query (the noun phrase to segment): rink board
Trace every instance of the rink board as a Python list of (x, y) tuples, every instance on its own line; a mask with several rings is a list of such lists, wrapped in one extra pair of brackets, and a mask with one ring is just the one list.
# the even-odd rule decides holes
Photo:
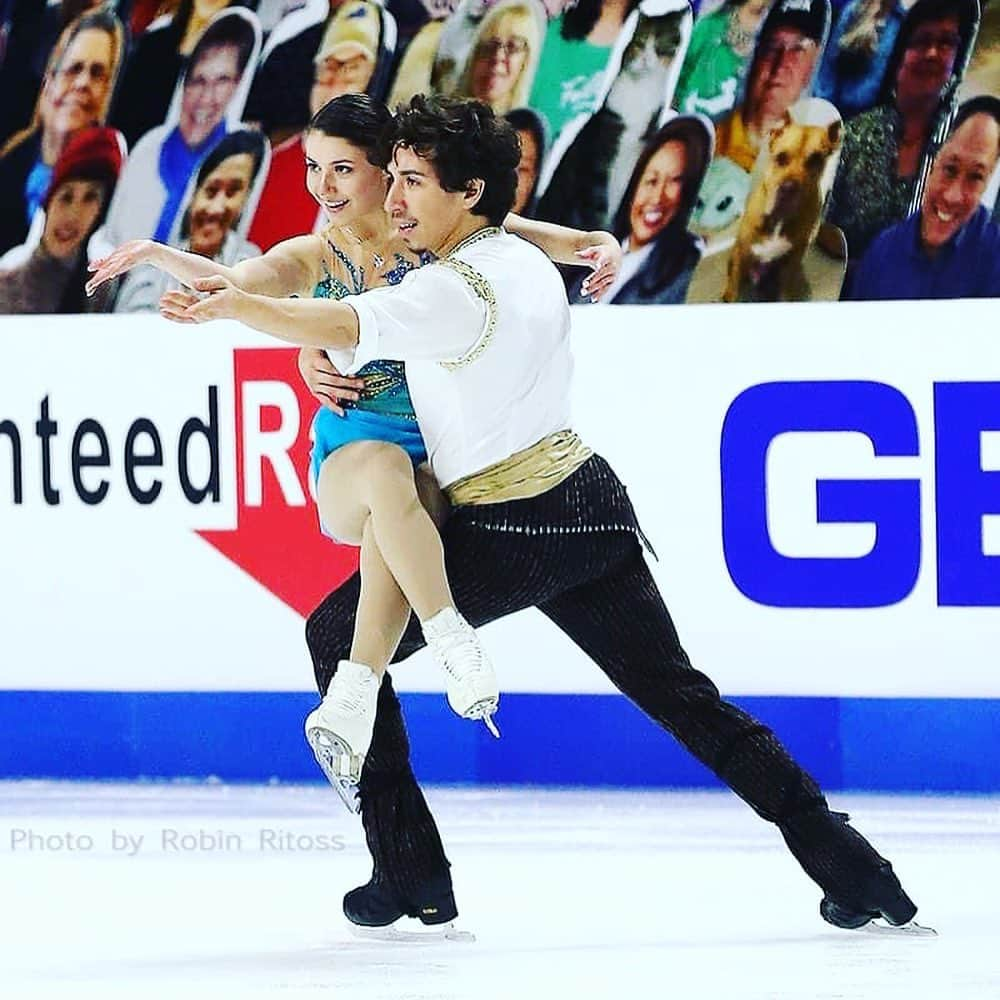
[[(303, 693), (6, 692), (0, 692), (0, 774), (6, 778), (213, 779), (235, 782), (321, 782), (300, 725), (316, 699)], [(610, 695), (505, 694), (499, 718), (503, 737), (497, 742), (483, 728), (454, 717), (441, 695), (415, 692), (401, 695), (417, 776), (424, 782), (448, 784), (658, 787), (690, 788), (719, 786), (715, 777), (623, 698)], [(1000, 760), (995, 747), (1000, 724), (1000, 700), (740, 697), (732, 700), (774, 729), (801, 763), (825, 788), (875, 791), (994, 792), (1000, 789)]]
[[(726, 693), (770, 721), (825, 783), (849, 788), (1000, 790), (995, 738), (1000, 725), (1000, 355), (995, 336), (997, 302), (665, 308), (585, 308), (574, 311), (575, 427), (620, 473), (659, 559), (650, 564), (692, 659)], [(315, 697), (302, 620), (323, 594), (353, 570), (355, 555), (319, 536), (305, 472), (312, 404), (297, 380), (294, 352), (232, 324), (177, 329), (156, 318), (3, 318), (0, 322), (0, 568), (0, 777), (205, 777), (298, 780), (315, 776), (299, 725)], [(599, 671), (539, 614), (529, 611), (483, 629), (506, 694), (501, 744), (448, 716), (436, 671), (423, 653), (395, 669), (421, 776), (441, 782), (699, 785), (712, 780), (619, 696)]]

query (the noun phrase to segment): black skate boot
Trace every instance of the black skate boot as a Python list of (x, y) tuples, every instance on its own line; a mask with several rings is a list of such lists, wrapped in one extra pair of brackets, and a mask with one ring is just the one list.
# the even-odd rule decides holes
[(886, 862), (874, 875), (867, 888), (852, 901), (840, 902), (828, 893), (819, 904), (822, 918), (832, 925), (847, 929), (857, 929), (880, 917), (895, 927), (910, 924), (918, 909), (903, 889), (890, 864)]
[(913, 933), (934, 933), (913, 923), (917, 908), (903, 889), (889, 862), (880, 856), (862, 835), (849, 825), (849, 817), (820, 806), (790, 818), (778, 825), (793, 854), (807, 873), (825, 892), (819, 908), (821, 915), (829, 924), (846, 929), (859, 929), (877, 920), (884, 921), (888, 927), (880, 925), (881, 929), (898, 929)]
[(392, 939), (403, 938), (428, 937), (427, 932), (409, 932), (397, 931), (390, 927), (403, 917), (415, 918), (427, 927), (440, 927), (442, 933), (435, 936), (456, 940), (472, 938), (466, 933), (455, 930), (452, 924), (458, 914), (449, 876), (440, 877), (423, 885), (414, 900), (404, 899), (384, 881), (374, 877), (367, 884), (350, 891), (344, 896), (343, 905), (345, 916), (357, 928), (393, 930), (379, 936)]

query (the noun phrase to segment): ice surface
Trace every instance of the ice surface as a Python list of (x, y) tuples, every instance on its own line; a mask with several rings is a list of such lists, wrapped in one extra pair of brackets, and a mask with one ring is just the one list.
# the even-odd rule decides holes
[(261, 996), (399, 1000), (463, 1000), (467, 998), (677, 998), (873, 1000), (986, 1000), (1000, 996), (1000, 799), (833, 796), (892, 862), (921, 909), (918, 919), (939, 929), (937, 940), (894, 938), (830, 929), (818, 916), (819, 893), (787, 853), (776, 831), (726, 793), (432, 789), (428, 794), (453, 864), (461, 926), (477, 934), (476, 944), (363, 942), (352, 936), (339, 910), (343, 892), (369, 878), (369, 861), (358, 822), (326, 787), (230, 787), (215, 785), (93, 785), (20, 782), (0, 784), (0, 990), (5, 997), (251, 998)]

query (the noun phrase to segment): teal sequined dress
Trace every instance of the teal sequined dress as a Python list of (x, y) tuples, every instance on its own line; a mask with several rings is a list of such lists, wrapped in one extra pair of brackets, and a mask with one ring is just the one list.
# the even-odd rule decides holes
[[(415, 417), (402, 361), (375, 360), (364, 365), (355, 375), (365, 379), (366, 385), (358, 400), (345, 409), (345, 416), (339, 416), (324, 406), (320, 408), (313, 419), (311, 469), (314, 479), (318, 478), (320, 467), (327, 456), (342, 445), (361, 440), (378, 440), (397, 444), (406, 451), (415, 465), (427, 460), (426, 450)], [(363, 270), (356, 268), (351, 260), (330, 242), (329, 249), (343, 263), (352, 283), (352, 288), (330, 273), (324, 261), (324, 276), (314, 289), (314, 298), (340, 299), (365, 290)], [(414, 265), (397, 253), (395, 266), (383, 274), (389, 285), (398, 284)]]

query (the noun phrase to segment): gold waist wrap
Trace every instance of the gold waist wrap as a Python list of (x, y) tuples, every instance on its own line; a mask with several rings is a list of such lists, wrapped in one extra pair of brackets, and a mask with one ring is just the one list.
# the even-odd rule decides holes
[(536, 497), (559, 485), (589, 459), (593, 453), (572, 430), (563, 430), (554, 433), (507, 458), (451, 484), (444, 491), (454, 506), (498, 503)]

